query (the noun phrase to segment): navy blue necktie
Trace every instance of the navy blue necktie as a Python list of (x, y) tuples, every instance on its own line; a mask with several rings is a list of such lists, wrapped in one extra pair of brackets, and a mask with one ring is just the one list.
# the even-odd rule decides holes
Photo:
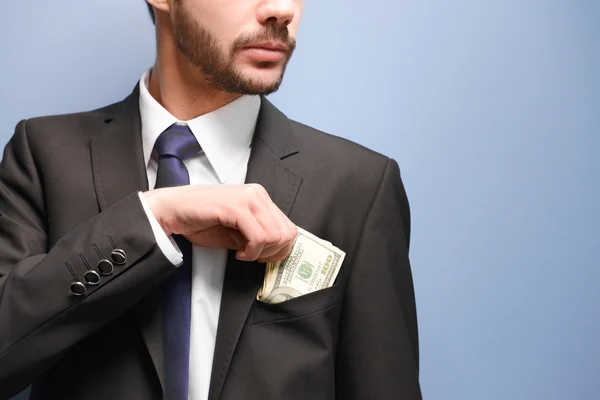
[[(183, 255), (183, 264), (163, 283), (162, 290), (163, 332), (165, 363), (165, 392), (167, 400), (187, 400), (188, 397), (191, 301), (192, 244), (179, 234), (173, 236)], [(195, 155), (201, 151), (201, 147), (188, 127), (179, 125), (172, 125), (159, 136), (154, 147), (159, 157), (156, 183), (155, 188), (189, 185), (190, 181), (189, 174), (183, 161)]]

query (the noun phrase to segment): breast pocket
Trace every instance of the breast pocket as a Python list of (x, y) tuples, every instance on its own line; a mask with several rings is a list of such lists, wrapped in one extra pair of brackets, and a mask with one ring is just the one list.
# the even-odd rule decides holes
[(337, 283), (329, 288), (323, 289), (276, 304), (267, 304), (257, 301), (254, 302), (251, 312), (252, 320), (252, 325), (263, 323), (302, 317), (325, 310), (341, 302), (343, 293), (342, 285)]

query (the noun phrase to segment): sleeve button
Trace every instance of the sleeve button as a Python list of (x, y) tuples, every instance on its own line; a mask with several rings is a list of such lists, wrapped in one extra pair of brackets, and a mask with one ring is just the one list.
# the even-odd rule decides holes
[(84, 278), (87, 284), (91, 286), (94, 286), (99, 284), (100, 280), (100, 276), (97, 272), (93, 270), (89, 270), (84, 274)]
[(105, 276), (110, 275), (113, 273), (114, 269), (112, 262), (106, 259), (101, 259), (97, 264), (97, 268), (100, 272), (101, 275)]
[(73, 295), (78, 296), (83, 296), (86, 292), (87, 289), (83, 283), (76, 281), (78, 282), (73, 282), (70, 286), (70, 291)]
[(116, 265), (123, 265), (125, 264), (127, 260), (127, 256), (124, 250), (118, 249), (112, 250), (111, 257), (113, 261)]

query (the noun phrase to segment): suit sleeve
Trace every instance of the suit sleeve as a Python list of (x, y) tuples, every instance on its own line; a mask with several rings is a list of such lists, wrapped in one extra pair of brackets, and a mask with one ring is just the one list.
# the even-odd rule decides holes
[(413, 400), (422, 399), (418, 377), (419, 359), (417, 321), (415, 299), (411, 269), (408, 254), (410, 231), (410, 212), (398, 165), (394, 160), (389, 160), (361, 235), (356, 257), (349, 279), (343, 307), (338, 348), (336, 375), (336, 398), (347, 400), (376, 399), (380, 400), (393, 399)]
[[(176, 268), (158, 248), (154, 234), (137, 193), (131, 195), (81, 225), (60, 239), (52, 248), (48, 248), (45, 228), (49, 221), (45, 213), (43, 188), (28, 143), (25, 122), (21, 122), (5, 150), (0, 167), (0, 399), (8, 398), (25, 388), (55, 363), (72, 346), (129, 309)], [(104, 259), (113, 262), (114, 271), (108, 275), (101, 275), (97, 286), (86, 282), (84, 274)], [(81, 281), (86, 292), (76, 297), (70, 291), (71, 283)], [(118, 255), (114, 260), (111, 255), (115, 248), (121, 249), (127, 260)]]

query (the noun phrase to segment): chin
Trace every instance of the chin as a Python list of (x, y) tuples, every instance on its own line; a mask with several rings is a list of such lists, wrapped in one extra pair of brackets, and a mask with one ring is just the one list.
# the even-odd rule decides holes
[(281, 82), (283, 76), (283, 72), (282, 68), (278, 67), (277, 68), (259, 69), (254, 68), (251, 70), (241, 71), (240, 76), (244, 78), (245, 81), (251, 82), (259, 86), (271, 86), (276, 85)]

